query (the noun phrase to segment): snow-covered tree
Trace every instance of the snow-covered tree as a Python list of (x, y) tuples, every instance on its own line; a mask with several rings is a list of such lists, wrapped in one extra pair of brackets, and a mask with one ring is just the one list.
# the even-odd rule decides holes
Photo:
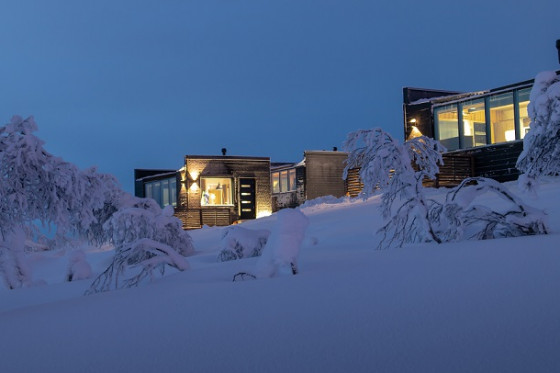
[[(43, 247), (66, 242), (70, 239), (84, 239), (97, 244), (112, 242), (117, 248), (117, 257), (126, 257), (126, 265), (133, 264), (135, 260), (145, 267), (138, 279), (151, 274), (151, 268), (162, 268), (161, 263), (165, 262), (180, 269), (187, 267), (183, 257), (193, 252), (190, 237), (181, 227), (181, 222), (172, 216), (172, 207), (162, 211), (152, 200), (135, 198), (122, 191), (113, 176), (98, 173), (95, 167), (81, 171), (75, 166), (47, 152), (43, 147), (43, 142), (33, 134), (37, 131), (37, 126), (32, 116), (26, 119), (14, 115), (10, 123), (0, 128), (0, 271), (8, 288), (15, 288), (31, 283), (31, 272), (25, 262), (25, 247)], [(69, 277), (83, 277), (85, 263), (78, 258), (68, 273)], [(54, 229), (54, 239), (47, 239), (40, 233), (37, 224)]]
[(344, 144), (344, 148), (349, 154), (343, 177), (346, 178), (350, 169), (360, 168), (359, 175), (364, 186), (362, 194), (366, 197), (378, 191), (382, 191), (382, 210), (384, 218), (389, 221), (379, 230), (383, 237), (379, 246), (401, 246), (405, 243), (434, 241), (440, 244), (441, 240), (436, 233), (430, 218), (429, 213), (432, 203), (425, 195), (422, 182), (425, 178), (434, 179), (439, 169), (438, 165), (443, 163), (441, 155), (445, 148), (435, 140), (423, 136), (411, 139), (403, 144), (398, 143), (391, 135), (379, 128), (368, 130), (360, 130), (349, 134)]
[(536, 76), (530, 96), (530, 102), (528, 106), (528, 113), (531, 120), (531, 128), (524, 138), (523, 151), (517, 161), (517, 167), (522, 173), (519, 179), (520, 188), (533, 192), (537, 186), (539, 177), (549, 175), (558, 175), (560, 171), (560, 77), (554, 71), (540, 73)]
[(89, 194), (85, 196), (84, 205), (89, 205), (95, 201), (95, 206), (92, 210), (89, 219), (85, 220), (79, 218), (75, 220), (75, 225), (79, 236), (85, 239), (92, 244), (99, 245), (110, 242), (111, 238), (110, 234), (104, 227), (104, 225), (120, 207), (124, 205), (128, 196), (119, 186), (117, 181), (113, 175), (98, 173), (96, 168), (92, 167), (82, 172), (84, 180), (88, 190), (97, 191), (93, 196)]
[(173, 215), (173, 209), (170, 205), (162, 209), (151, 199), (144, 199), (133, 197), (129, 197), (124, 206), (114, 213), (104, 226), (115, 247), (115, 255), (112, 262), (105, 271), (96, 278), (86, 294), (91, 294), (121, 288), (136, 286), (146, 279), (150, 279), (157, 275), (163, 275), (167, 266), (182, 271), (190, 267), (184, 256), (192, 254), (194, 250), (189, 234), (183, 230), (181, 221)]
[(255, 230), (249, 229), (239, 226), (232, 226), (225, 229), (221, 241), (222, 248), (218, 255), (218, 261), (222, 262), (252, 257), (260, 256), (263, 248), (266, 244), (270, 233), (268, 230)]
[(33, 134), (38, 129), (32, 117), (25, 119), (15, 115), (10, 123), (0, 128), (0, 247), (2, 260), (0, 269), (9, 288), (19, 287), (31, 281), (30, 271), (26, 269), (23, 252), (26, 240), (33, 238), (37, 240), (40, 235), (36, 225), (50, 226), (56, 230), (55, 238), (59, 240), (66, 236), (79, 233), (78, 225), (85, 228), (95, 221), (93, 211), (102, 207), (104, 202), (97, 188), (87, 183), (87, 177), (74, 166), (47, 152), (43, 147), (43, 142)]

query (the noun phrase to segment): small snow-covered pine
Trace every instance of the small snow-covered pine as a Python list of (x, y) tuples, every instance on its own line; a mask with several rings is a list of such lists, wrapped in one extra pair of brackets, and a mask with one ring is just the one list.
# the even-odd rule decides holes
[(298, 271), (297, 260), (300, 248), (305, 237), (305, 233), (310, 221), (299, 209), (287, 209), (277, 211), (277, 221), (272, 230), (261, 255), (256, 264), (256, 276), (260, 278), (267, 277), (273, 277), (278, 275), (297, 274)]

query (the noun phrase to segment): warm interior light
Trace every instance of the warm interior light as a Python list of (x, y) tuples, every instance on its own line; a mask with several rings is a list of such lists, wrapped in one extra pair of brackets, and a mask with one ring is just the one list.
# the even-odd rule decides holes
[(465, 119), (463, 119), (463, 135), (466, 136), (471, 136), (473, 135), (472, 130), (472, 124), (469, 120)]
[(414, 123), (413, 124), (417, 122), (416, 118), (412, 118), (410, 121), (410, 123)]
[(506, 141), (514, 141), (515, 139), (515, 130), (506, 130), (505, 133), (505, 137)]

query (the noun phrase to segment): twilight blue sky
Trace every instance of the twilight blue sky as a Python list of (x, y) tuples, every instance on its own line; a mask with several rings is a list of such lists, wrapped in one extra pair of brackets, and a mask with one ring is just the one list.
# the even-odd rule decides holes
[(0, 1), (0, 120), (6, 124), (13, 114), (34, 115), (47, 150), (83, 168), (97, 164), (100, 171), (114, 174), (126, 190), (133, 191), (133, 168), (180, 168), (185, 154), (217, 154), (226, 146), (230, 155), (269, 156), (274, 161), (300, 161), (303, 151), (339, 147), (349, 131), (381, 126), (402, 140), (402, 87), (407, 86), (467, 91), (487, 89), (532, 78), (539, 71), (560, 69), (554, 43), (560, 36), (560, 0), (510, 1), (474, 0), (466, 2), (431, 0), (362, 1), (358, 0), (165, 0), (27, 1)]

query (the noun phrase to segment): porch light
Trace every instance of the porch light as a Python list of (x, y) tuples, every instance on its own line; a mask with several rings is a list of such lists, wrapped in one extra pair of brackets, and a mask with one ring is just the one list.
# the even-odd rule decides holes
[(411, 130), (407, 140), (409, 140), (418, 137), (423, 136), (422, 132), (415, 126), (411, 126)]
[(198, 178), (200, 174), (198, 171), (191, 170), (190, 172), (189, 170), (189, 175), (192, 181), (196, 181)]

